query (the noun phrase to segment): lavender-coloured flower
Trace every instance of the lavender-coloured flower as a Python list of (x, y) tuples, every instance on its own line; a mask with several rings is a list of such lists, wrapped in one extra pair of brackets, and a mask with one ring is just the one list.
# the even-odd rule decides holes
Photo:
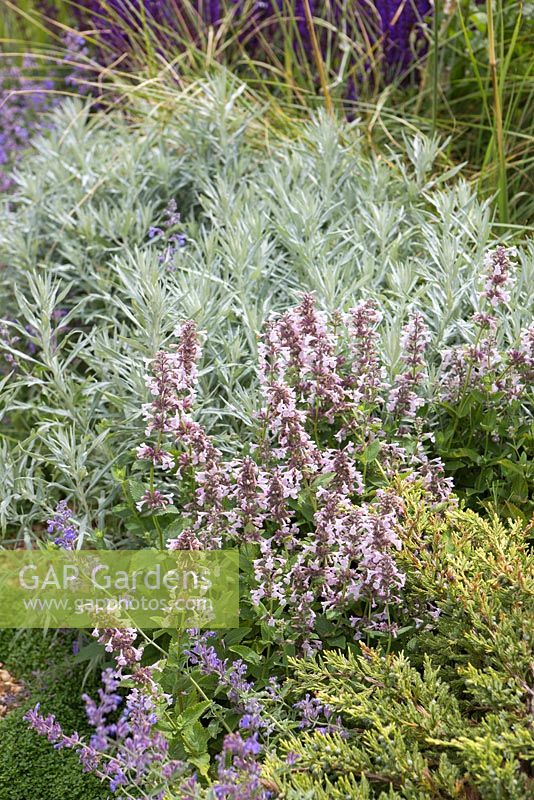
[(222, 752), (217, 758), (218, 765), (217, 778), (213, 786), (213, 791), (217, 800), (267, 800), (271, 795), (269, 791), (264, 788), (261, 782), (261, 764), (258, 759), (261, 749), (256, 732), (245, 739), (238, 733), (227, 734), (223, 742)]
[(17, 357), (9, 350), (14, 349), (20, 349), (20, 337), (15, 333), (13, 333), (7, 321), (0, 321), (0, 352), (7, 366), (7, 370), (10, 372), (19, 369), (19, 363)]
[(303, 699), (296, 703), (292, 706), (300, 712), (299, 729), (312, 728), (324, 713), (325, 709), (322, 703), (316, 698), (312, 698), (308, 692)]
[(81, 696), (85, 703), (87, 719), (90, 725), (95, 729), (95, 733), (91, 736), (90, 743), (95, 750), (104, 751), (108, 749), (109, 743), (109, 737), (114, 736), (116, 732), (116, 724), (108, 722), (108, 716), (117, 710), (122, 701), (122, 697), (116, 692), (121, 683), (115, 671), (111, 668), (107, 668), (102, 673), (102, 687), (98, 691), (99, 703), (85, 693)]
[[(109, 628), (92, 632), (109, 652), (114, 654), (117, 667), (104, 670), (102, 674), (103, 685), (98, 694), (98, 702), (84, 694), (88, 720), (94, 729), (89, 745), (84, 743), (77, 732), (67, 737), (53, 715), (42, 716), (38, 705), (24, 716), (33, 729), (45, 736), (58, 748), (76, 749), (84, 771), (93, 773), (103, 780), (107, 780), (111, 791), (115, 792), (123, 788), (128, 796), (149, 796), (155, 800), (163, 800), (169, 786), (179, 780), (185, 769), (184, 764), (169, 757), (167, 740), (158, 729), (159, 709), (170, 702), (170, 698), (162, 692), (153, 678), (154, 667), (140, 667), (139, 662), (143, 652), (134, 646), (138, 635), (135, 629)], [(125, 680), (133, 684), (123, 699), (119, 691)], [(122, 711), (117, 718), (117, 711), (122, 705)]]
[(181, 216), (177, 211), (177, 204), (175, 200), (171, 198), (164, 212), (164, 218), (160, 226), (152, 225), (148, 231), (148, 239), (164, 243), (164, 247), (163, 251), (159, 258), (160, 263), (165, 265), (169, 270), (173, 270), (173, 259), (177, 252), (185, 246), (186, 242), (186, 236), (182, 231), (176, 230), (181, 221)]
[(67, 87), (72, 87), (79, 95), (89, 95), (94, 93), (94, 88), (90, 83), (91, 71), (89, 46), (85, 37), (76, 31), (70, 30), (63, 34), (62, 41), (64, 51), (62, 62), (70, 71), (64, 76), (64, 80)]
[(63, 738), (63, 732), (61, 726), (56, 720), (55, 716), (51, 714), (44, 717), (40, 714), (40, 703), (37, 703), (34, 708), (30, 710), (24, 715), (24, 719), (29, 723), (31, 728), (40, 734), (46, 736), (49, 741), (55, 743)]
[(73, 550), (77, 540), (79, 532), (72, 520), (72, 512), (68, 505), (66, 500), (61, 500), (57, 506), (54, 515), (47, 522), (47, 530), (48, 534), (55, 534), (54, 543), (64, 550)]
[(223, 659), (218, 655), (214, 646), (209, 644), (209, 640), (215, 636), (214, 632), (207, 631), (202, 634), (197, 630), (190, 630), (191, 644), (185, 651), (191, 665), (197, 668), (205, 675), (212, 675), (217, 678), (218, 688), (224, 691), (233, 708), (240, 716), (239, 727), (244, 730), (253, 731), (270, 728), (270, 724), (265, 715), (263, 706), (256, 694), (254, 684), (246, 679), (247, 667), (242, 658), (231, 662), (227, 659)]

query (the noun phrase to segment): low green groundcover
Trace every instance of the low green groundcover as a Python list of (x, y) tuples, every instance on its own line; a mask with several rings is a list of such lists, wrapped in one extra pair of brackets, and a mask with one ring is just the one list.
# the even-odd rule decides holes
[[(106, 800), (110, 791), (93, 776), (82, 773), (77, 755), (69, 750), (55, 751), (47, 740), (28, 728), (22, 715), (39, 700), (44, 713), (54, 713), (67, 729), (85, 729), (85, 713), (81, 697), (85, 666), (72, 666), (72, 637), (65, 635), (46, 635), (41, 631), (23, 631), (2, 630), (0, 634), (0, 660), (11, 673), (26, 682), (30, 695), (22, 705), (0, 720), (0, 800), (81, 800)], [(90, 677), (84, 688), (91, 693), (93, 681)]]

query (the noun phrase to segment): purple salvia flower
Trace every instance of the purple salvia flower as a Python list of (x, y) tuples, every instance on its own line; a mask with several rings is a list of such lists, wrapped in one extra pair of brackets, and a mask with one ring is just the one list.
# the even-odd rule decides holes
[[(184, 4), (178, 4), (183, 14), (178, 14), (175, 0), (88, 0), (74, 10), (83, 24), (96, 29), (102, 42), (101, 54), (108, 62), (118, 55), (126, 55), (134, 50), (134, 36), (144, 30), (152, 38), (154, 47), (161, 50), (180, 39), (199, 41), (199, 29), (206, 33), (211, 26), (217, 30), (218, 39), (223, 21), (231, 15), (231, 31), (236, 32), (241, 47), (256, 61), (281, 56), (288, 31), (292, 37), (291, 45), (299, 61), (314, 61), (312, 38), (303, 0), (289, 4), (282, 0), (259, 0), (252, 4), (245, 4), (242, 0), (193, 2), (184, 10)], [(383, 55), (381, 67), (382, 77), (387, 81), (405, 79), (414, 60), (426, 53), (425, 21), (433, 12), (432, 0), (377, 0), (373, 3), (335, 4), (309, 0), (311, 15), (327, 25), (315, 25), (315, 32), (324, 58), (334, 59), (332, 67), (338, 69), (342, 44), (336, 36), (345, 36), (360, 25), (362, 14), (369, 29), (370, 46)], [(357, 54), (360, 64), (348, 63), (346, 73), (357, 75), (349, 80), (346, 90), (347, 97), (355, 96), (358, 87), (368, 79), (369, 63), (361, 64), (361, 55)]]
[(423, 34), (423, 21), (434, 12), (431, 0), (375, 0), (374, 5), (379, 17), (380, 24), (378, 33), (381, 40), (384, 57), (383, 71), (387, 79), (392, 80), (399, 77), (405, 77), (413, 60), (427, 48)]

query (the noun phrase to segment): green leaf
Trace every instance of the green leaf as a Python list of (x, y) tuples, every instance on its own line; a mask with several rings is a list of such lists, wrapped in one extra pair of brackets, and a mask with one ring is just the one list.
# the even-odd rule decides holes
[(453, 472), (465, 466), (465, 462), (458, 460), (454, 460), (450, 461), (444, 461), (444, 465), (447, 472)]
[(257, 664), (261, 663), (261, 656), (255, 651), (251, 648), (245, 645), (235, 645), (229, 648), (229, 650), (234, 653), (241, 657), (245, 662), (252, 664)]
[(166, 528), (166, 533), (170, 536), (176, 536), (183, 532), (184, 529), (190, 526), (192, 521), (190, 517), (182, 516), (181, 515), (180, 519), (173, 520)]
[(130, 479), (124, 482), (124, 486), (130, 500), (135, 503), (141, 500), (148, 488), (142, 483), (133, 479)]
[(207, 777), (209, 770), (210, 763), (210, 759), (209, 754), (206, 753), (199, 756), (189, 756), (189, 761), (197, 768), (199, 772), (203, 777)]
[(88, 661), (97, 656), (101, 656), (103, 652), (102, 646), (97, 642), (93, 641), (86, 645), (82, 648), (74, 655), (73, 660), (75, 662), (83, 662)]
[(470, 448), (465, 447), (463, 448), (456, 449), (449, 451), (448, 455), (455, 459), (468, 458), (473, 462), (478, 464), (481, 459), (481, 457), (477, 450)]
[(313, 490), (326, 487), (330, 484), (334, 477), (334, 473), (324, 473), (314, 478), (310, 485)]
[(190, 757), (197, 757), (206, 753), (208, 742), (210, 738), (209, 731), (203, 727), (201, 723), (196, 721), (185, 729), (182, 735), (183, 745)]
[(516, 463), (505, 458), (501, 458), (496, 462), (501, 466), (504, 473), (507, 474), (518, 475), (523, 477), (524, 473), (524, 468), (522, 464)]
[(126, 472), (125, 468), (121, 467), (114, 466), (112, 469), (112, 477), (117, 483), (122, 484), (126, 476)]
[(328, 640), (328, 646), (338, 648), (344, 649), (346, 645), (346, 636), (339, 636)]
[(249, 634), (252, 629), (249, 627), (239, 627), (241, 628), (236, 628), (229, 631), (224, 635), (224, 640), (228, 648), (232, 645), (237, 644), (245, 638)]
[(375, 460), (380, 450), (381, 446), (380, 441), (376, 440), (367, 447), (365, 449), (360, 456), (361, 460), (364, 464), (368, 464)]
[(198, 702), (183, 710), (177, 718), (177, 723), (180, 724), (187, 725), (197, 721), (212, 705), (212, 701), (201, 701), (203, 702)]

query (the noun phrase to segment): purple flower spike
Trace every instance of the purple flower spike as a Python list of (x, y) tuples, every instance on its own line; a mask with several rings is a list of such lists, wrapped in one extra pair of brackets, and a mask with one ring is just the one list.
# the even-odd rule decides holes
[(68, 550), (73, 550), (78, 536), (79, 531), (71, 522), (72, 516), (72, 512), (64, 499), (57, 505), (54, 516), (47, 521), (48, 526), (47, 531), (50, 534), (57, 534), (54, 543), (63, 549)]

